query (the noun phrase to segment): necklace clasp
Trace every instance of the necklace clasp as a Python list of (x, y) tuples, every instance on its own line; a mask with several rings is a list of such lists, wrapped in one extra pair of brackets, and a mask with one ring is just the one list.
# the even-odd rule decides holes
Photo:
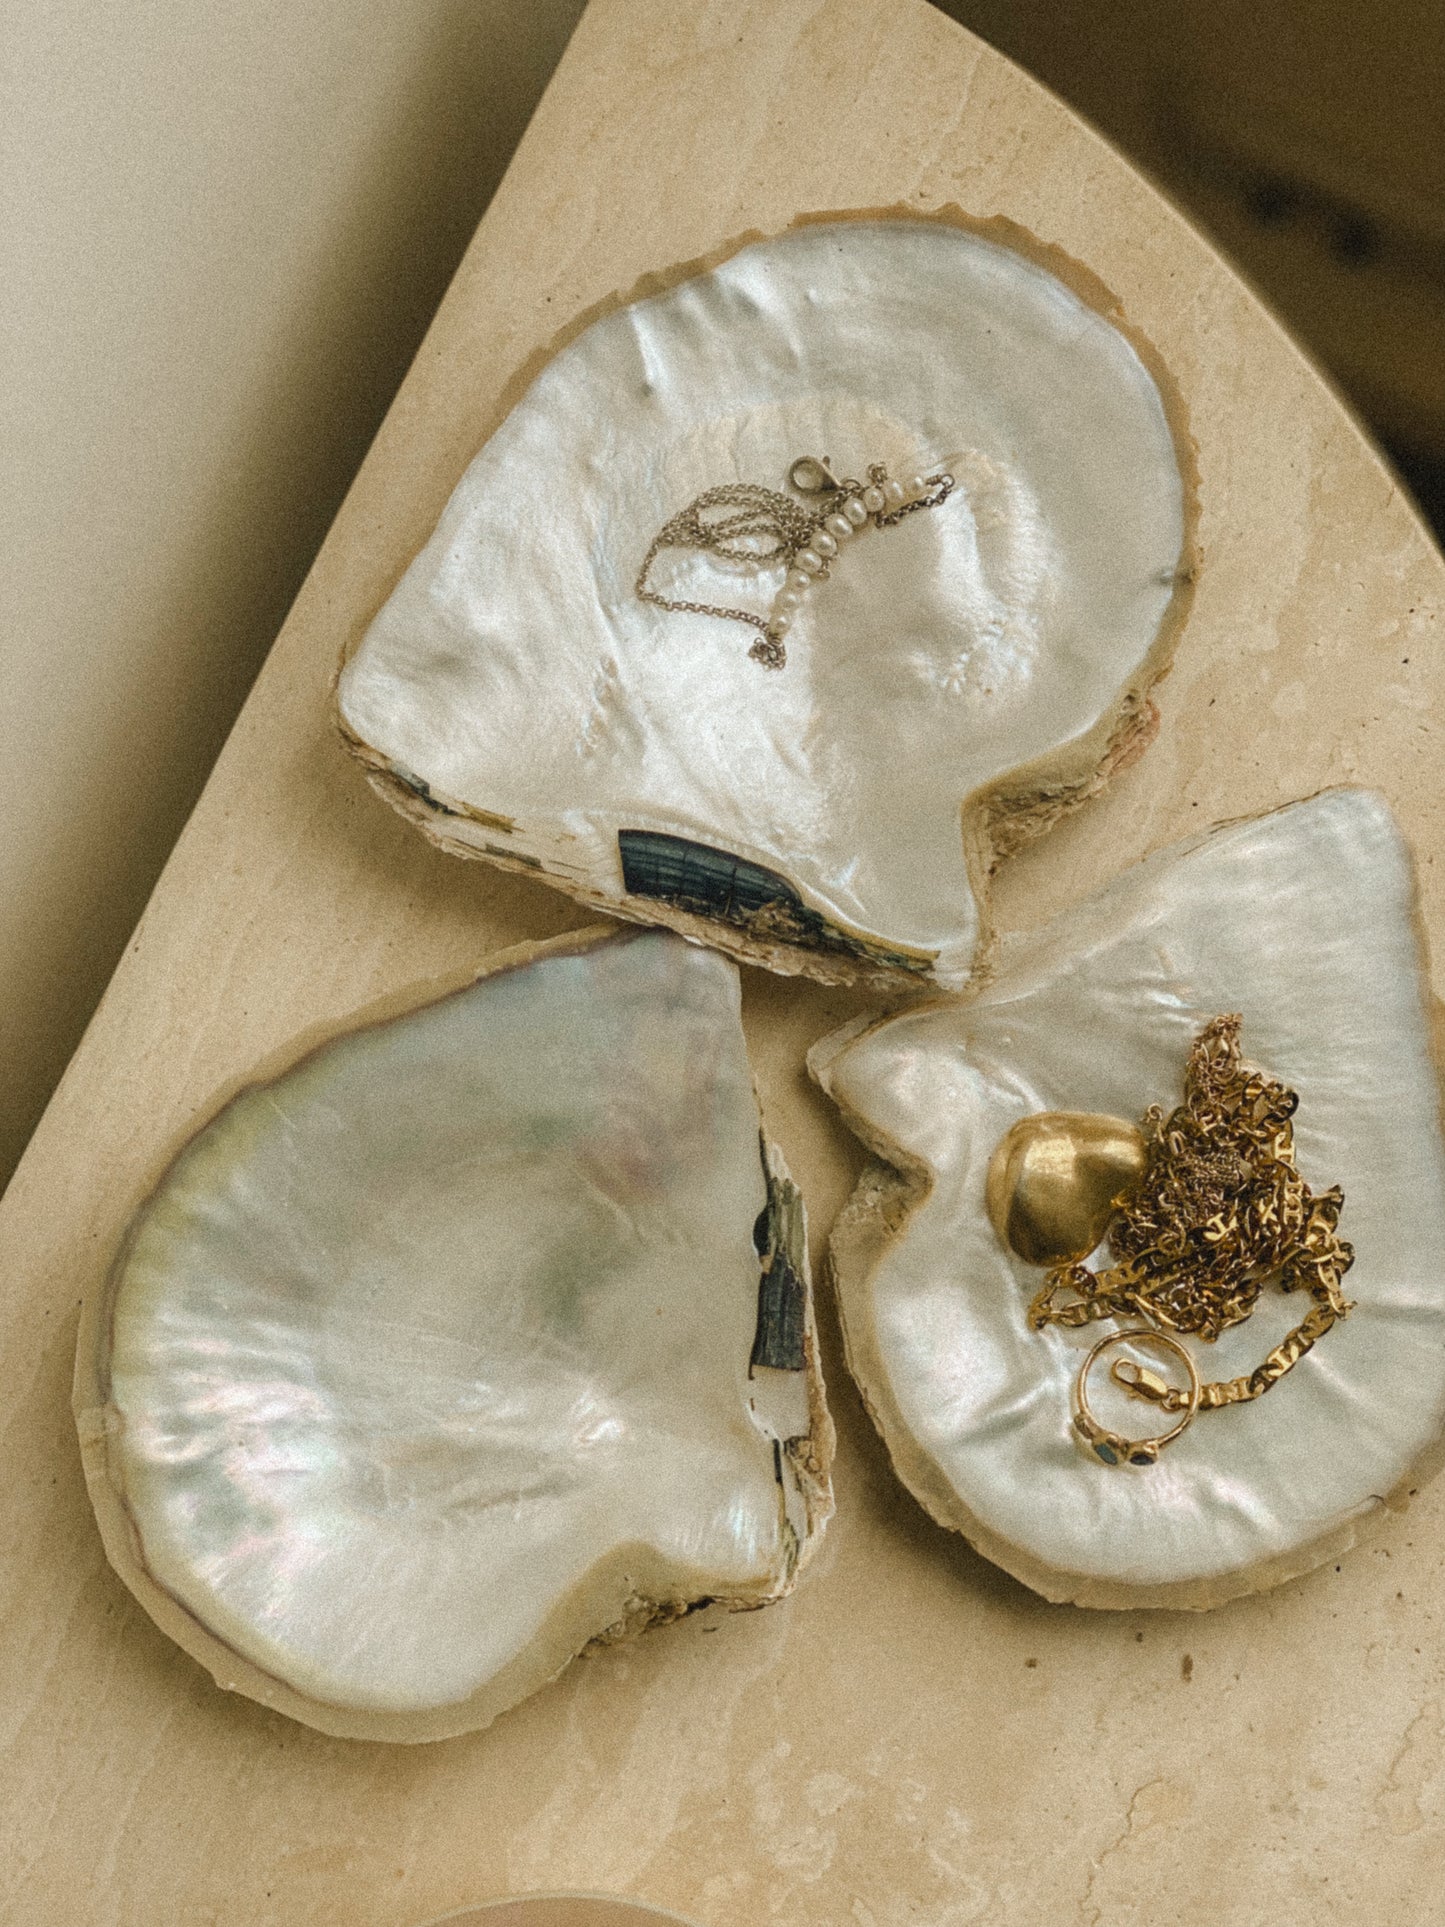
[(1167, 1404), (1173, 1389), (1163, 1377), (1149, 1367), (1130, 1359), (1120, 1359), (1112, 1365), (1111, 1375), (1117, 1383), (1126, 1388), (1135, 1396), (1160, 1404)]
[(797, 492), (805, 494), (827, 494), (841, 490), (842, 485), (832, 473), (826, 458), (803, 456), (793, 462), (788, 472), (789, 483)]

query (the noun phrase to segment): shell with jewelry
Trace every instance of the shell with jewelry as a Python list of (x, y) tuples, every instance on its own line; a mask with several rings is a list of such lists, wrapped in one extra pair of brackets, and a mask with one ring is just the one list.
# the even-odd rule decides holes
[(815, 222), (748, 244), (595, 317), (558, 348), (473, 459), (429, 540), (350, 654), (337, 691), (342, 732), (383, 794), (446, 850), (525, 870), (612, 914), (669, 925), (771, 969), (836, 981), (965, 985), (987, 938), (988, 877), (998, 858), (1047, 825), (1149, 740), (1148, 688), (1167, 666), (1194, 572), (1191, 454), (1174, 383), (1087, 277), (1007, 223), (912, 215)]
[[(851, 1367), (900, 1475), (934, 1516), (1049, 1599), (1101, 1606), (1208, 1606), (1303, 1573), (1350, 1546), (1364, 1520), (1435, 1466), (1445, 1419), (1445, 1148), (1410, 854), (1380, 797), (1339, 789), (1158, 853), (1082, 904), (1003, 944), (995, 977), (978, 997), (856, 1023), (814, 1047), (812, 1072), (876, 1156), (834, 1229), (830, 1256)], [(1238, 1089), (1250, 1156), (1218, 1151), (1225, 1077)], [(1097, 1339), (1142, 1330), (1147, 1341), (1099, 1363), (1079, 1404), (1081, 1373)], [(1155, 1164), (1143, 1183), (1127, 1120), (1144, 1115)], [(1173, 1144), (1181, 1095), (1193, 1106), (1199, 1148)], [(1119, 1245), (1088, 1268), (1080, 1260), (1113, 1225)], [(1143, 1449), (1181, 1417), (1195, 1419), (1160, 1452)], [(1183, 1345), (1205, 1385), (1191, 1388), (1176, 1351)]]
[[(688, 936), (587, 933), (501, 960), (452, 995), (344, 1033), (219, 1111), (164, 1173), (82, 1328), (76, 1395), (88, 1477), (111, 1559), (157, 1620), (222, 1680), (331, 1732), (412, 1740), (477, 1727), (557, 1673), (580, 1648), (713, 1601), (763, 1605), (787, 1593), (832, 1510), (800, 1197), (757, 1127), (730, 955), (823, 980), (968, 993), (847, 1027), (812, 1052), (812, 1071), (874, 1155), (831, 1245), (850, 1366), (902, 1479), (936, 1517), (1052, 1600), (1207, 1606), (1303, 1571), (1350, 1543), (1361, 1519), (1437, 1453), (1445, 1409), (1445, 1168), (1406, 853), (1379, 799), (1342, 790), (1160, 855), (1048, 926), (990, 949), (990, 873), (1144, 747), (1194, 574), (1191, 452), (1173, 382), (1088, 278), (1008, 224), (944, 215), (821, 220), (741, 246), (589, 319), (551, 356), (465, 472), (436, 529), (341, 668), (341, 730), (379, 791), (444, 849), (545, 878), (580, 901)], [(1214, 1326), (1188, 1325), (1130, 1241), (1125, 1194), (1141, 1185), (1203, 1026), (1242, 1010), (1244, 1047), (1303, 1096), (1297, 1168), (1262, 1079), (1246, 1083), (1283, 1175), (1292, 1247), (1265, 1238)], [(1290, 1385), (1196, 1426), (1212, 1398), (1183, 1332), (1217, 1343), (1225, 1378), (1273, 1340)], [(1306, 1342), (1270, 1323), (1285, 1295), (1257, 1290), (1273, 1254), (1281, 1282), (1332, 1292)], [(1328, 1373), (1304, 1353), (1344, 1312), (1336, 1182), (1348, 1196), (1358, 1308), (1330, 1341)], [(1161, 1407), (1157, 1434), (1130, 1432), (1128, 1398)], [(1122, 1313), (1155, 1321), (1138, 1333), (1097, 1331)]]

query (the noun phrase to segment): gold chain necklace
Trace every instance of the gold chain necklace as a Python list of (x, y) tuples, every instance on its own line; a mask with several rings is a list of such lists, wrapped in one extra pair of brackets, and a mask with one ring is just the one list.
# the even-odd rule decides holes
[[(779, 670), (786, 664), (785, 638), (795, 613), (816, 581), (826, 580), (842, 546), (871, 523), (877, 530), (893, 526), (910, 513), (939, 506), (955, 488), (954, 478), (946, 472), (894, 481), (881, 463), (870, 466), (868, 482), (834, 477), (826, 460), (805, 455), (794, 462), (787, 473), (790, 486), (800, 495), (823, 497), (819, 506), (806, 507), (789, 495), (752, 483), (723, 484), (705, 491), (662, 526), (649, 547), (634, 585), (639, 598), (669, 611), (711, 615), (747, 624), (761, 632), (748, 654), (765, 667)], [(767, 615), (742, 608), (667, 597), (649, 585), (649, 576), (658, 554), (669, 548), (697, 550), (758, 567), (781, 566), (788, 571)]]
[[(1107, 1231), (1112, 1263), (1092, 1272), (1079, 1258), (1053, 1266), (1029, 1308), (1028, 1322), (1036, 1330), (1050, 1324), (1078, 1328), (1101, 1319), (1136, 1318), (1144, 1323), (1102, 1338), (1085, 1361), (1076, 1384), (1075, 1425), (1086, 1445), (1105, 1463), (1151, 1464), (1198, 1412), (1255, 1400), (1276, 1384), (1351, 1307), (1341, 1288), (1354, 1252), (1337, 1234), (1344, 1194), (1336, 1187), (1314, 1194), (1296, 1167), (1292, 1121), (1299, 1098), (1281, 1082), (1241, 1063), (1239, 1015), (1217, 1016), (1197, 1037), (1187, 1062), (1183, 1103), (1167, 1116), (1153, 1105), (1142, 1120), (1142, 1173), (1117, 1197)], [(1305, 1290), (1314, 1302), (1308, 1314), (1251, 1373), (1203, 1384), (1175, 1333), (1212, 1341), (1251, 1315), (1266, 1284), (1274, 1280), (1286, 1291)], [(1103, 1351), (1132, 1338), (1184, 1359), (1190, 1383), (1182, 1389), (1133, 1359), (1116, 1360), (1110, 1376), (1130, 1394), (1182, 1419), (1156, 1439), (1132, 1440), (1101, 1428), (1088, 1406), (1088, 1372)]]

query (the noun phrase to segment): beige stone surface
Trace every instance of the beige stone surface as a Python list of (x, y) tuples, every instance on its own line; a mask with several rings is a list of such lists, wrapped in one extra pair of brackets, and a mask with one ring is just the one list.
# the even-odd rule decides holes
[[(1054, 101), (919, 0), (594, 0), (3, 1206), (4, 1480), (0, 1918), (41, 1927), (153, 1927), (154, 1922), (399, 1927), (505, 1892), (603, 1889), (672, 1907), (710, 1927), (966, 1927), (1237, 1927), (1422, 1922), (1437, 1913), (1445, 1793), (1445, 1486), (1380, 1526), (1340, 1567), (1206, 1617), (1095, 1615), (1043, 1605), (930, 1523), (894, 1481), (832, 1351), (839, 1516), (815, 1570), (785, 1606), (720, 1621), (707, 1615), (590, 1657), (483, 1735), (416, 1749), (332, 1741), (218, 1691), (148, 1620), (107, 1567), (84, 1494), (68, 1402), (77, 1301), (96, 1284), (138, 1190), (218, 1089), (294, 1035), (404, 985), (581, 920), (559, 896), (433, 852), (371, 794), (330, 735), (326, 696), (334, 664), (425, 535), (517, 368), (571, 313), (655, 268), (804, 210), (906, 201), (1010, 215), (1097, 271), (1182, 380), (1201, 449), (1204, 560), (1196, 607), (1161, 699), (1161, 739), (1109, 794), (1000, 873), (999, 917), (1019, 926), (1188, 829), (1350, 778), (1385, 789), (1420, 855), (1427, 923), (1442, 925), (1437, 629), (1445, 571), (1390, 477), (1276, 325), (1178, 217)], [(803, 1047), (861, 1005), (856, 996), (752, 976), (747, 1003), (767, 1114), (823, 1232), (857, 1172), (856, 1149), (802, 1076)]]
[(642, 1905), (596, 1896), (538, 1896), (521, 1899), (503, 1899), (447, 1915), (427, 1927), (508, 1927), (688, 1927), (681, 1917)]

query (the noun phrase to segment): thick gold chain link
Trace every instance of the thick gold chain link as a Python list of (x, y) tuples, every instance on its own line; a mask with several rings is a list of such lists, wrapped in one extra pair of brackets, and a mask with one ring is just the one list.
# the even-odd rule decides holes
[[(1344, 1199), (1338, 1186), (1315, 1195), (1296, 1168), (1292, 1120), (1299, 1098), (1282, 1083), (1240, 1063), (1240, 1016), (1218, 1016), (1198, 1036), (1187, 1063), (1184, 1102), (1166, 1118), (1157, 1105), (1142, 1120), (1149, 1150), (1144, 1175), (1120, 1207), (1107, 1235), (1114, 1263), (1096, 1272), (1079, 1262), (1051, 1270), (1028, 1312), (1034, 1329), (1052, 1323), (1075, 1328), (1103, 1319), (1136, 1315), (1164, 1332), (1193, 1334), (1209, 1342), (1250, 1316), (1265, 1285), (1275, 1278), (1284, 1290), (1305, 1289), (1316, 1302), (1308, 1314), (1249, 1374), (1203, 1385), (1196, 1402), (1200, 1410), (1247, 1402), (1270, 1390), (1352, 1306), (1340, 1288), (1355, 1254), (1336, 1231)], [(1132, 1392), (1170, 1411), (1182, 1410), (1187, 1396), (1151, 1372), (1116, 1368), (1114, 1376)]]

